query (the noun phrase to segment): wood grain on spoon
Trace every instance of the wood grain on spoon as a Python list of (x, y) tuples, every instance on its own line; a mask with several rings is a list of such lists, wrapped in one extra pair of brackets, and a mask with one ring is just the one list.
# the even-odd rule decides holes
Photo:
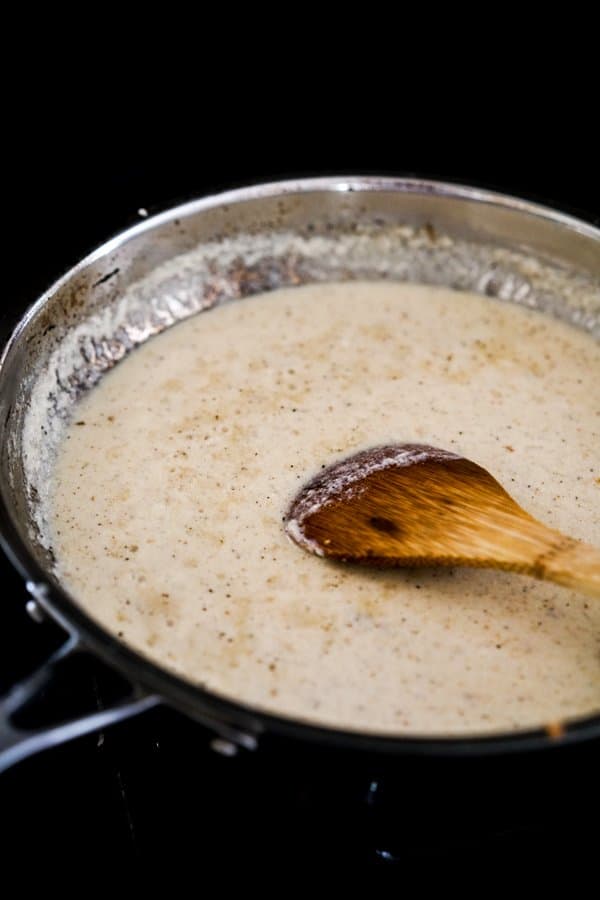
[(522, 509), (484, 468), (460, 456), (427, 445), (403, 444), (379, 447), (359, 453), (329, 467), (300, 491), (286, 516), (286, 532), (305, 549), (329, 558), (376, 566), (458, 565), (506, 569), (550, 581), (600, 597), (600, 551), (543, 525)]

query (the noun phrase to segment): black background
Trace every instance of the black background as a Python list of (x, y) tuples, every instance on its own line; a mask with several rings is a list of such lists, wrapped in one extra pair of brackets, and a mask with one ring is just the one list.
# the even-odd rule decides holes
[[(551, 102), (538, 81), (518, 93), (508, 83), (483, 102), (473, 82), (465, 82), (432, 103), (430, 91), (409, 100), (401, 78), (383, 99), (376, 83), (352, 97), (338, 78), (320, 86), (319, 116), (315, 114), (313, 81), (277, 97), (277, 75), (233, 89), (214, 75), (184, 104), (172, 79), (168, 87), (156, 76), (148, 83), (143, 66), (126, 80), (74, 91), (76, 65), (65, 76), (72, 89), (65, 94), (64, 83), (45, 88), (43, 71), (37, 70), (35, 87), (20, 94), (8, 122), (2, 198), (5, 229), (0, 325), (4, 335), (36, 296), (93, 247), (137, 220), (139, 207), (152, 213), (196, 196), (252, 182), (316, 174), (391, 174), (427, 176), (502, 190), (573, 212), (595, 223), (600, 220), (598, 157), (591, 106), (573, 104), (564, 90)], [(159, 714), (52, 751), (0, 777), (2, 844), (7, 859), (101, 862), (106, 867), (117, 861), (145, 863), (197, 861), (205, 873), (264, 873), (280, 859), (292, 870), (419, 869), (436, 860), (448, 872), (470, 866), (476, 856), (493, 867), (543, 867), (584, 868), (598, 840), (598, 824), (587, 827), (587, 800), (569, 810), (568, 828), (552, 822), (547, 806), (531, 815), (525, 780), (522, 785), (523, 804), (511, 819), (505, 810), (478, 832), (479, 821), (458, 837), (446, 810), (431, 840), (422, 821), (417, 842), (373, 835), (361, 814), (352, 817), (374, 774), (350, 763), (334, 765), (302, 756), (292, 764), (288, 756), (273, 754), (260, 764), (218, 758), (206, 750), (206, 735), (175, 718)], [(32, 624), (23, 612), (24, 591), (6, 561), (0, 562), (3, 596), (0, 620), (0, 676), (3, 688), (41, 659), (54, 638), (49, 629)], [(548, 778), (567, 780), (566, 764), (548, 770)], [(390, 859), (375, 851), (390, 845)], [(91, 675), (88, 688), (92, 695), (98, 686)], [(393, 820), (403, 812), (400, 801)]]

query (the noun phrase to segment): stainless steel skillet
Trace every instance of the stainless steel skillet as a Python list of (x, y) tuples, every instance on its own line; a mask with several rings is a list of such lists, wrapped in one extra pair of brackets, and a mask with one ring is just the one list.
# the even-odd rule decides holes
[[(385, 754), (479, 755), (551, 745), (557, 738), (545, 730), (480, 738), (388, 737), (335, 730), (270, 715), (207, 692), (162, 669), (99, 626), (63, 589), (53, 573), (53, 557), (38, 499), (52, 464), (52, 455), (75, 400), (135, 346), (179, 320), (214, 306), (282, 286), (329, 279), (384, 278), (448, 285), (540, 309), (566, 319), (600, 337), (600, 231), (583, 222), (517, 199), (465, 187), (406, 179), (342, 177), (254, 186), (188, 203), (143, 222), (106, 243), (57, 282), (24, 316), (5, 349), (0, 368), (0, 527), (3, 547), (26, 581), (33, 617), (50, 616), (65, 630), (66, 642), (54, 657), (1, 701), (0, 719), (0, 769), (33, 752), (144, 711), (157, 704), (168, 704), (210, 728), (220, 749), (257, 748), (263, 735), (270, 733)], [(17, 727), (18, 714), (68, 657), (90, 652), (118, 671), (132, 687), (129, 696), (113, 707), (38, 732)], [(568, 723), (560, 740), (567, 743), (600, 736), (600, 715)]]

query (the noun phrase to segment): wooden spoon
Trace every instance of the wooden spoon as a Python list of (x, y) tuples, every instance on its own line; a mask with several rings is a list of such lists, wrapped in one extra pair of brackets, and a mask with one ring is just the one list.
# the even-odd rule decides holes
[(525, 512), (484, 468), (462, 457), (427, 445), (405, 444), (379, 447), (356, 454), (326, 469), (298, 493), (287, 514), (285, 528), (290, 537), (305, 549), (328, 558), (376, 566), (459, 565), (505, 569), (544, 579), (600, 597), (600, 551), (547, 527)]

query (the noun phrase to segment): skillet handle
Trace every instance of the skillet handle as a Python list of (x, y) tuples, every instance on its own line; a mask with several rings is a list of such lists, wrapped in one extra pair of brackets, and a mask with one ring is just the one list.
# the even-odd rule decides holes
[(15, 717), (51, 683), (57, 669), (63, 662), (81, 652), (82, 648), (76, 637), (70, 636), (49, 659), (36, 670), (15, 685), (0, 701), (0, 773), (21, 761), (41, 751), (137, 715), (160, 704), (163, 700), (158, 696), (144, 693), (140, 687), (133, 686), (130, 696), (107, 708), (53, 725), (47, 728), (33, 729), (19, 727), (15, 722)]

